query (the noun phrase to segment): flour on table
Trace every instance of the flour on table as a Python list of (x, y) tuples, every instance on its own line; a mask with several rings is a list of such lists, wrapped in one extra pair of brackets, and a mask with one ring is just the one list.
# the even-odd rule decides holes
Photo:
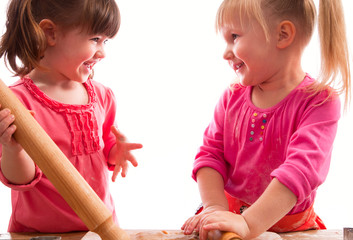
[[(128, 230), (126, 231), (130, 236), (131, 240), (197, 240), (199, 239), (197, 234), (185, 235), (184, 235), (182, 231), (176, 230), (140, 230), (142, 231), (136, 230)], [(258, 237), (252, 240), (282, 240), (282, 238), (278, 234), (271, 232), (265, 232)], [(97, 234), (92, 232), (88, 232), (82, 239), (83, 240), (101, 240), (101, 238)]]
[(256, 238), (252, 239), (255, 240), (280, 240), (282, 239), (281, 236), (275, 233), (271, 232), (266, 232), (262, 234)]

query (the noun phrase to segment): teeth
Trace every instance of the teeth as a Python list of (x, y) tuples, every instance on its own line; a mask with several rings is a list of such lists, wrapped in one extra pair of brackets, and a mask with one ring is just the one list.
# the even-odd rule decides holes
[(84, 64), (87, 68), (92, 69), (93, 66), (91, 64), (85, 63)]
[(242, 63), (238, 64), (234, 66), (238, 69), (244, 64)]
[(243, 62), (236, 64), (232, 61), (230, 59), (229, 64), (234, 70), (239, 70), (244, 64), (244, 62)]

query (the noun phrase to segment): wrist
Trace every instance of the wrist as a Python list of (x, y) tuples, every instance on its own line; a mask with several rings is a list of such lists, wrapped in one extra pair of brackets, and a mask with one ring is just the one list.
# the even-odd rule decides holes
[(217, 203), (206, 203), (208, 204), (203, 203), (203, 208), (206, 209), (210, 209), (224, 211), (228, 211), (229, 209), (228, 205), (225, 206), (225, 205)]
[(242, 214), (240, 216), (243, 218), (244, 222), (244, 227), (242, 228), (244, 232), (242, 233), (240, 233), (244, 240), (251, 239), (256, 237), (262, 233), (257, 234), (255, 228), (254, 230), (251, 226), (251, 224), (249, 224), (249, 219), (248, 221), (247, 217)]
[(246, 236), (244, 239), (244, 240), (248, 239), (252, 239), (257, 237), (268, 230), (270, 227), (269, 228), (269, 223), (265, 221), (262, 219), (260, 213), (259, 215), (256, 211), (252, 211), (255, 209), (251, 209), (249, 208), (242, 214), (240, 215), (244, 218), (244, 222), (246, 223), (248, 231)]
[(116, 165), (116, 159), (115, 157), (117, 153), (117, 149), (116, 145), (113, 145), (109, 152), (108, 156), (107, 161), (110, 165)]

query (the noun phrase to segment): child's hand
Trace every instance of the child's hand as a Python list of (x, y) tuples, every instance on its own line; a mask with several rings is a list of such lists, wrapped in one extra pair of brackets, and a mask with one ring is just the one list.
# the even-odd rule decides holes
[(210, 206), (206, 208), (200, 213), (191, 217), (185, 222), (181, 228), (184, 232), (184, 234), (188, 235), (192, 233), (195, 229), (196, 233), (200, 231), (200, 224), (202, 219), (207, 217), (209, 215), (217, 211), (225, 211), (224, 207), (216, 205), (212, 206)]
[(128, 168), (128, 162), (126, 161), (130, 161), (135, 168), (138, 164), (135, 158), (130, 152), (130, 150), (133, 150), (142, 148), (142, 144), (125, 142), (126, 140), (125, 136), (119, 132), (116, 128), (117, 127), (112, 126), (111, 130), (116, 137), (116, 143), (115, 147), (113, 147), (109, 155), (109, 159), (113, 159), (112, 160), (108, 162), (115, 162), (115, 168), (112, 177), (112, 181), (115, 182), (116, 178), (121, 170), (121, 176), (124, 177), (126, 176)]
[(209, 231), (216, 230), (233, 232), (237, 234), (243, 238), (241, 239), (246, 239), (250, 232), (249, 228), (245, 219), (242, 215), (237, 214), (227, 211), (217, 211), (207, 215), (201, 219), (200, 223), (199, 240), (207, 240), (208, 234)]
[(0, 113), (0, 142), (3, 146), (12, 147), (19, 147), (19, 144), (12, 137), (12, 136), (16, 130), (16, 126), (13, 123), (15, 119), (14, 115), (11, 114), (10, 110), (5, 108), (6, 109), (1, 110)]
[[(15, 119), (14, 115), (13, 115), (9, 109), (6, 108), (0, 111), (0, 144), (1, 144), (6, 147), (14, 147), (19, 149), (23, 148), (17, 143), (13, 137), (12, 137), (16, 130), (16, 126), (13, 124)], [(35, 112), (30, 110), (30, 113), (33, 117), (35, 114)]]

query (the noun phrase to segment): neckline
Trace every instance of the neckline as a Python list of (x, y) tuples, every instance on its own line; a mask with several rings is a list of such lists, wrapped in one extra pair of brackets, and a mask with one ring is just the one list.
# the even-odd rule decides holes
[(96, 101), (96, 95), (93, 88), (91, 79), (90, 78), (85, 82), (83, 84), (87, 92), (89, 101), (87, 104), (80, 105), (76, 104), (68, 104), (59, 102), (51, 98), (42, 91), (41, 91), (39, 87), (35, 85), (32, 79), (27, 75), (27, 76), (23, 77), (23, 81), (28, 90), (32, 93), (35, 98), (49, 107), (55, 110), (60, 111), (81, 110), (87, 110), (91, 108), (92, 106)]
[(260, 108), (254, 105), (251, 99), (252, 89), (253, 91), (253, 86), (249, 87), (247, 87), (246, 92), (247, 90), (246, 97), (247, 95), (246, 100), (249, 106), (255, 110), (259, 112), (271, 112), (276, 109), (282, 105), (290, 99), (290, 97), (298, 91), (298, 89), (302, 88), (302, 87), (307, 85), (313, 81), (309, 74), (306, 73), (306, 74), (303, 80), (284, 98), (279, 102), (273, 106), (268, 108)]

